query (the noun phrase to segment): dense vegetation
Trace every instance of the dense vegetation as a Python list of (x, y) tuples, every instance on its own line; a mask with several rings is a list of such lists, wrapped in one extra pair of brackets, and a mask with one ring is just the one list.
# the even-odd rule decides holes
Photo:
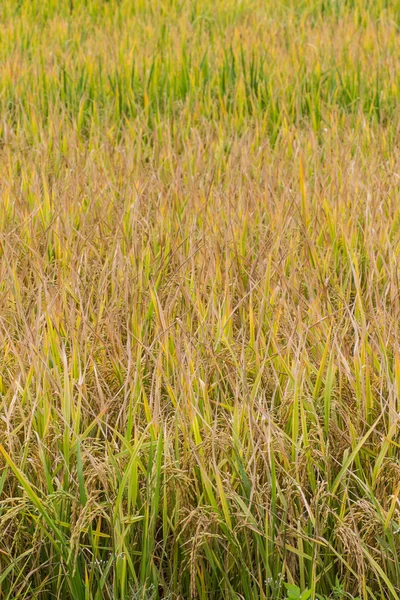
[(216, 599), (277, 600), (289, 597), (378, 600), (400, 598), (400, 147), (400, 1), (391, 0), (1, 0), (0, 19), (0, 599), (51, 600)]

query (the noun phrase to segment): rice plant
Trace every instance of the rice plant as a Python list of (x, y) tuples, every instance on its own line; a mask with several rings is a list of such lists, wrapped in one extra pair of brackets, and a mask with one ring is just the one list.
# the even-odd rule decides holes
[(388, 0), (2, 0), (0, 12), (0, 599), (49, 600), (286, 600), (400, 600), (400, 149), (400, 1)]

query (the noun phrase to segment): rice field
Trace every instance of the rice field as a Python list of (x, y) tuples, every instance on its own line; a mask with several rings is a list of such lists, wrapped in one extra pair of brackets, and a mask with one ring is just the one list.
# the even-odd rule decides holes
[(0, 600), (400, 600), (400, 0), (2, 0), (0, 6)]

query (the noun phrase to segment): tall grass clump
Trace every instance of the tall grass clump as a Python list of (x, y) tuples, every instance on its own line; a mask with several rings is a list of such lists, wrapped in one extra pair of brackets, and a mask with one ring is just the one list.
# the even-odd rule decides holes
[(400, 147), (400, 2), (396, 0), (68, 0), (2, 0), (0, 12), (0, 599), (53, 600), (215, 599), (282, 600), (286, 598), (400, 600)]

